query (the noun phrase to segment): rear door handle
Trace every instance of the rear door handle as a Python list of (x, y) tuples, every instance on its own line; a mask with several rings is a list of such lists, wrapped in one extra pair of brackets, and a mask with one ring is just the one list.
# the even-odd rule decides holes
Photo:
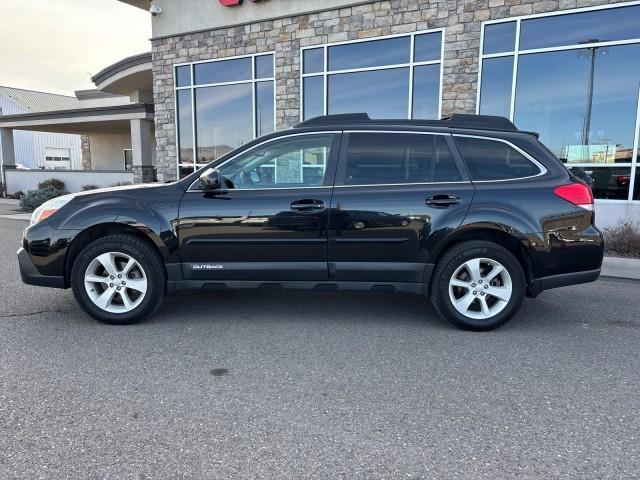
[(302, 212), (315, 212), (320, 211), (325, 209), (325, 205), (324, 201), (320, 200), (310, 199), (297, 200), (299, 201), (292, 202), (290, 206), (291, 210)]
[(461, 198), (457, 196), (453, 195), (437, 195), (429, 197), (425, 201), (426, 205), (430, 206), (434, 208), (446, 208), (452, 205), (458, 204), (461, 202)]

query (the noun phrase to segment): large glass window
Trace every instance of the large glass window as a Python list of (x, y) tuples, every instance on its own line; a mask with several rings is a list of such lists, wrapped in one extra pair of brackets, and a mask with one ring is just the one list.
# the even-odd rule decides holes
[(301, 117), (307, 119), (326, 114), (367, 112), (372, 118), (399, 118), (438, 119), (440, 112), (442, 40), (443, 31), (436, 30), (404, 35), (304, 48), (302, 54), (302, 100)]
[(482, 78), (482, 90), (480, 98), (480, 109), (484, 114), (510, 117), (511, 94), (513, 67), (513, 56), (506, 57), (489, 58), (483, 61)]
[(178, 153), (180, 163), (189, 164), (194, 163), (193, 140), (192, 100), (192, 94), (190, 90), (179, 90), (176, 95), (177, 101), (178, 135), (179, 152)]
[(273, 54), (258, 54), (245, 57), (218, 60), (177, 66), (175, 70), (176, 87), (178, 158), (178, 170), (180, 176), (184, 176), (257, 137), (275, 131), (275, 101), (274, 58)]
[(363, 185), (443, 182), (455, 182), (463, 180), (444, 136), (438, 135), (399, 133), (350, 133), (347, 154), (347, 162), (344, 183), (348, 185)]
[(511, 52), (515, 49), (516, 27), (516, 22), (507, 22), (487, 25), (484, 30), (483, 47), (483, 54), (490, 54), (504, 52)]
[(374, 67), (409, 63), (411, 48), (411, 37), (397, 37), (385, 39), (362, 42), (350, 43), (328, 47), (328, 71), (350, 70), (360, 68)]
[(274, 140), (224, 164), (219, 169), (229, 188), (244, 189), (287, 188), (322, 186), (325, 182), (325, 177), (327, 170), (327, 163), (338, 136), (330, 133), (322, 134), (297, 135)]
[(197, 164), (206, 164), (227, 153), (236, 147), (248, 142), (254, 137), (254, 131), (251, 120), (252, 116), (252, 87), (250, 83), (237, 84), (200, 88), (195, 90), (196, 119)]
[[(588, 9), (562, 14), (510, 19), (503, 22), (491, 22), (484, 25), (483, 51), (481, 66), (478, 112), (482, 114), (502, 115), (511, 119), (520, 129), (539, 132), (542, 142), (578, 176), (592, 185), (595, 197), (600, 199), (637, 200), (634, 186), (638, 162), (638, 126), (640, 122), (640, 5)], [(507, 32), (514, 32), (513, 44), (507, 37)], [(515, 38), (515, 32), (520, 32), (519, 38)]]
[(229, 82), (247, 80), (251, 80), (252, 74), (251, 58), (237, 58), (239, 59), (222, 60), (214, 62), (199, 63), (194, 65), (195, 81), (197, 85), (222, 83)]
[(409, 73), (406, 68), (379, 70), (333, 75), (328, 78), (328, 107), (331, 114), (366, 112), (373, 118), (404, 118), (407, 114), (407, 96), (409, 89)]
[(543, 48), (599, 42), (635, 39), (640, 38), (640, 5), (606, 9), (600, 9), (576, 13), (523, 20), (521, 26), (520, 48), (525, 49)]

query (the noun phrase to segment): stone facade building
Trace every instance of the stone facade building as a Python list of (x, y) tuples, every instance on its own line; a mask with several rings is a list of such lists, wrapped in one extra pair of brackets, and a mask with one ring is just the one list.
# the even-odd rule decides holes
[[(288, 128), (309, 116), (304, 112), (341, 113), (351, 105), (338, 91), (397, 81), (403, 68), (409, 77), (409, 114), (415, 118), (433, 118), (458, 113), (500, 114), (511, 118), (520, 128), (541, 132), (541, 138), (568, 165), (573, 164), (593, 181), (599, 209), (620, 219), (640, 215), (640, 168), (636, 169), (638, 145), (638, 86), (640, 72), (632, 68), (620, 89), (630, 112), (624, 111), (626, 124), (606, 125), (613, 112), (621, 109), (605, 90), (613, 82), (604, 77), (631, 63), (640, 63), (640, 2), (615, 2), (603, 0), (484, 0), (475, 2), (448, 0), (313, 1), (267, 0), (256, 2), (222, 2), (215, 0), (162, 1), (131, 0), (126, 2), (144, 9), (154, 5), (152, 51), (157, 155), (155, 163), (158, 180), (173, 180), (217, 156), (245, 142), (225, 133), (225, 125), (206, 127), (213, 113), (205, 111), (229, 82), (205, 70), (206, 62), (251, 57), (252, 78), (237, 78), (256, 89), (273, 81), (275, 126), (256, 127), (256, 113), (246, 122), (253, 123), (253, 135)], [(418, 37), (432, 33), (441, 35), (441, 55), (418, 62)], [(575, 81), (581, 96), (575, 101), (584, 105), (587, 113), (575, 113), (569, 104), (564, 112), (555, 107), (567, 94), (553, 88)], [(396, 46), (375, 42), (406, 36), (410, 37), (409, 60), (395, 61), (383, 59), (394, 54)], [(255, 62), (264, 54), (273, 55), (274, 71), (266, 80), (256, 77)], [(359, 52), (344, 52), (344, 58), (337, 60), (339, 46), (370, 39), (373, 43)], [(308, 74), (303, 64), (308, 51), (310, 64), (314, 49), (323, 69)], [(566, 114), (568, 125), (563, 138), (553, 138), (559, 130), (554, 119)], [(429, 65), (439, 70), (440, 83), (427, 79)], [(545, 85), (544, 70), (548, 69), (550, 86), (535, 94), (534, 85)], [(317, 90), (317, 99), (306, 98), (303, 83)], [(417, 113), (419, 101), (433, 94), (435, 100)], [(374, 99), (398, 93), (384, 88)], [(381, 57), (380, 66), (368, 60), (358, 64), (362, 58)], [(586, 73), (576, 80), (568, 73), (577, 69)], [(532, 106), (536, 94), (547, 110)], [(193, 77), (180, 86), (179, 74)], [(542, 81), (525, 76), (536, 70)], [(354, 70), (343, 63), (357, 59)], [(572, 50), (571, 58), (562, 59), (562, 52)], [(486, 76), (486, 88), (479, 92), (480, 83)], [(185, 101), (180, 115), (178, 99)], [(616, 57), (627, 58), (624, 63), (616, 63)], [(252, 90), (255, 111), (256, 90)], [(487, 65), (483, 78), (482, 61)], [(201, 87), (210, 88), (206, 96)]]

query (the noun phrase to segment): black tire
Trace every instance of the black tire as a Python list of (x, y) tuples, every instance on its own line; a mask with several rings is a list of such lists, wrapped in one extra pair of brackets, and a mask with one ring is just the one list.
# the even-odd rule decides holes
[[(441, 316), (456, 326), (465, 330), (484, 331), (495, 329), (510, 320), (520, 307), (525, 295), (526, 283), (524, 272), (517, 258), (510, 251), (499, 245), (488, 241), (474, 240), (460, 243), (447, 250), (437, 265), (433, 275), (430, 294), (432, 303)], [(466, 262), (475, 258), (486, 258), (499, 262), (507, 271), (511, 279), (512, 292), (511, 297), (502, 311), (487, 319), (474, 319), (460, 313), (454, 306), (449, 294), (449, 282), (458, 268)]]
[[(71, 284), (75, 298), (85, 312), (102, 323), (117, 325), (124, 325), (136, 323), (153, 314), (160, 307), (165, 291), (165, 274), (161, 258), (155, 249), (146, 242), (132, 235), (118, 234), (104, 237), (96, 240), (87, 245), (78, 255), (73, 262), (71, 273)], [(98, 256), (108, 252), (119, 252), (130, 256), (140, 264), (146, 273), (147, 289), (141, 302), (134, 309), (124, 313), (114, 313), (104, 310), (96, 305), (89, 296), (85, 288), (84, 276), (91, 262)]]

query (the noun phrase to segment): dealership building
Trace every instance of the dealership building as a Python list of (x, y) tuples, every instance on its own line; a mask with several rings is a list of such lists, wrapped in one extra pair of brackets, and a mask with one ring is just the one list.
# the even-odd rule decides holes
[[(157, 152), (155, 166), (158, 180), (175, 179), (264, 133), (291, 127), (316, 115), (365, 111), (372, 117), (434, 119), (454, 113), (475, 113), (508, 116), (520, 129), (539, 132), (541, 140), (569, 167), (592, 185), (600, 224), (611, 224), (622, 218), (640, 220), (640, 170), (638, 163), (640, 112), (640, 2), (610, 2), (595, 0), (488, 0), (480, 1), (406, 0), (360, 1), (336, 0), (181, 0), (124, 0), (135, 7), (152, 11), (152, 54)], [(302, 165), (310, 170), (322, 166)]]

